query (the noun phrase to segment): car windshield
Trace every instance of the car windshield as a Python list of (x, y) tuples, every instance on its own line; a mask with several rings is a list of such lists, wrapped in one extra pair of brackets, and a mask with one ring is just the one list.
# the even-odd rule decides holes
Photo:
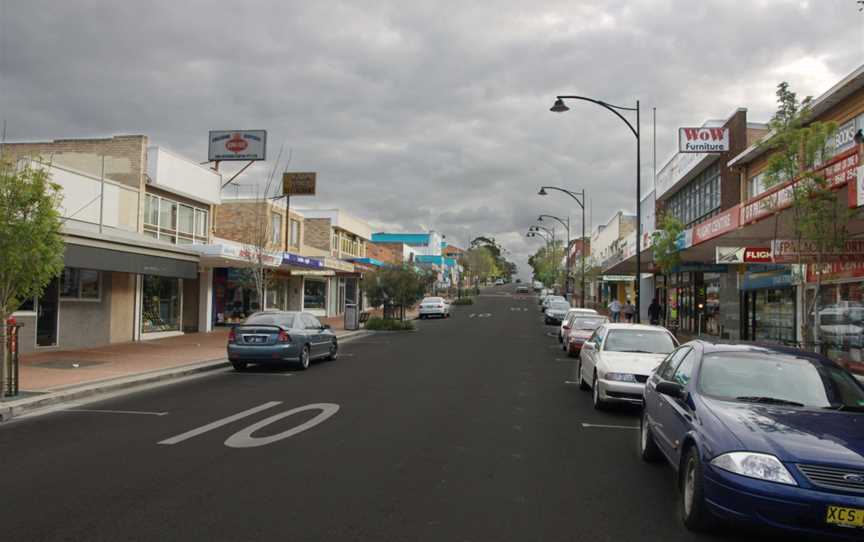
[(806, 357), (770, 352), (725, 352), (706, 355), (703, 359), (699, 379), (700, 390), (706, 395), (719, 398), (779, 405), (858, 410), (864, 409), (864, 389), (851, 374), (836, 365), (823, 363)]
[(244, 323), (248, 325), (280, 325), (288, 328), (293, 327), (294, 315), (290, 314), (266, 313), (252, 314)]
[(670, 334), (664, 331), (643, 330), (633, 329), (614, 329), (609, 331), (605, 342), (604, 351), (621, 352), (646, 353), (667, 354), (674, 350), (675, 344)]
[(550, 304), (550, 309), (557, 311), (565, 311), (569, 310), (569, 303), (562, 301), (552, 301)]
[(579, 317), (574, 319), (571, 325), (572, 329), (585, 330), (594, 330), (607, 321), (606, 318), (589, 318)]

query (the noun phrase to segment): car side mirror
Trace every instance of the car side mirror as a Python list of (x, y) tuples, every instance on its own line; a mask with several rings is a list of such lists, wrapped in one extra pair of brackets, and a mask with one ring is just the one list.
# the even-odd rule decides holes
[(656, 386), (656, 392), (678, 399), (683, 399), (686, 394), (684, 387), (680, 384), (675, 382), (662, 380)]
[(596, 347), (596, 343), (592, 341), (587, 341), (583, 343), (582, 348), (585, 349), (595, 349)]

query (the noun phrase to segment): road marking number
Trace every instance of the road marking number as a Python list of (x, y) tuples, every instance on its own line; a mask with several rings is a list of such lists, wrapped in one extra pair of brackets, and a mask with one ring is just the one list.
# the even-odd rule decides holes
[[(234, 433), (225, 440), (224, 445), (233, 448), (249, 448), (267, 445), (293, 436), (309, 429), (323, 422), (338, 412), (340, 405), (329, 403), (318, 403), (301, 406), (269, 417)], [(174, 445), (271, 408), (283, 404), (279, 401), (272, 401), (263, 404), (158, 442), (159, 445)], [(281, 419), (309, 410), (321, 410), (319, 414), (308, 420), (292, 428), (276, 434), (265, 437), (254, 437), (252, 434)]]

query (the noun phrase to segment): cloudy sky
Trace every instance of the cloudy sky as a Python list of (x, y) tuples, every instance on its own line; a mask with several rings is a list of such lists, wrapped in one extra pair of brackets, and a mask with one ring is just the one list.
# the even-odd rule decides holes
[[(677, 127), (729, 116), (737, 107), (746, 107), (751, 121), (766, 121), (773, 110), (775, 84), (786, 79), (800, 95), (821, 93), (864, 62), (864, 17), (853, 0), (724, 0), (412, 1), (145, 1), (131, 2), (0, 0), (0, 112), (10, 141), (136, 133), (196, 160), (206, 160), (208, 129), (267, 128), (270, 158), (290, 149), (292, 171), (318, 171), (319, 195), (299, 203), (309, 207), (341, 207), (386, 230), (439, 230), (459, 245), (473, 235), (491, 235), (509, 249), (525, 277), (527, 256), (539, 244), (523, 235), (539, 213), (580, 216), (564, 195), (543, 198), (535, 194), (542, 183), (588, 190), (593, 225), (603, 222), (618, 208), (635, 210), (635, 143), (623, 124), (607, 111), (588, 103), (572, 103), (568, 115), (549, 113), (555, 94), (583, 94), (626, 106), (642, 100), (644, 176), (649, 186), (653, 171), (651, 109), (657, 108), (657, 167), (661, 167), (675, 149)], [(273, 161), (251, 167), (240, 183), (261, 182)]]

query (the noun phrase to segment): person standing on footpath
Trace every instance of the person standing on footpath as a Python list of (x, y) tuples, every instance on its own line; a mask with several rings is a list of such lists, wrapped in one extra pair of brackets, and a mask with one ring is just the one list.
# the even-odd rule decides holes
[(620, 321), (620, 315), (622, 308), (621, 303), (615, 298), (608, 304), (607, 308), (609, 309), (611, 322), (616, 323)]
[(635, 307), (628, 298), (625, 304), (622, 308), (621, 311), (625, 318), (627, 323), (632, 323), (634, 320), (635, 311)]
[(652, 325), (659, 325), (660, 318), (661, 312), (661, 307), (656, 298), (653, 298), (651, 304), (649, 305), (648, 312), (650, 323)]

